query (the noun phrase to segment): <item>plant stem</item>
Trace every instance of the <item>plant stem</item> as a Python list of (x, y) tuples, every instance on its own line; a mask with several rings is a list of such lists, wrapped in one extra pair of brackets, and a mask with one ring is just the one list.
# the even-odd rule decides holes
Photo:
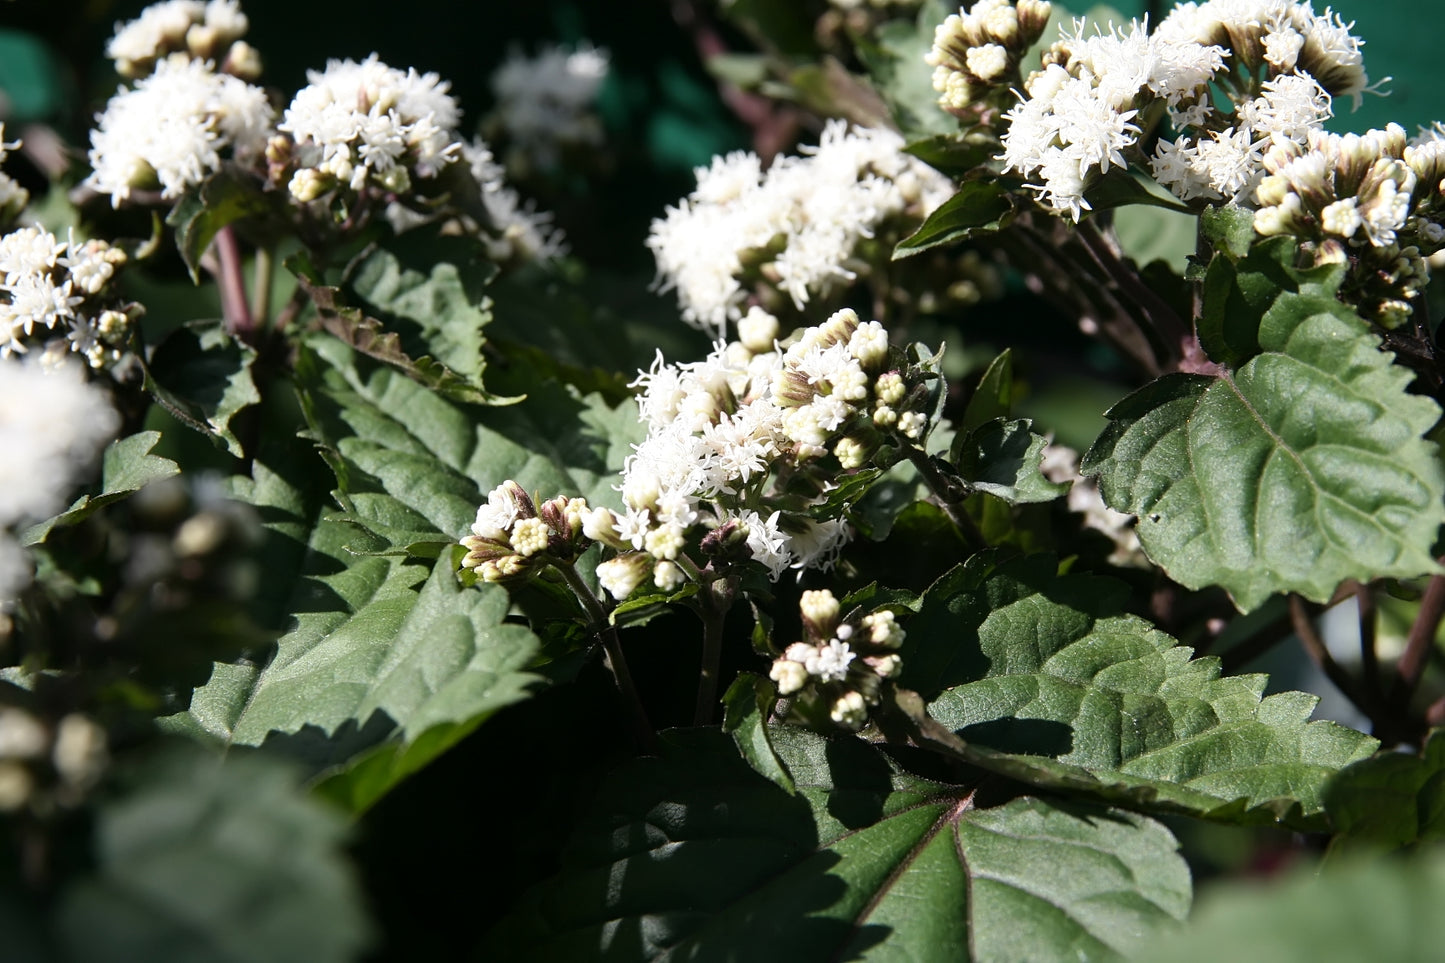
[(965, 490), (959, 492), (959, 486), (952, 483), (939, 471), (932, 458), (922, 448), (910, 445), (906, 449), (906, 456), (919, 472), (945, 512), (972, 551), (976, 552), (988, 549), (988, 543), (974, 521), (961, 506), (961, 501), (972, 492)]
[(1409, 633), (1405, 650), (1396, 665), (1397, 676), (1390, 697), (1390, 703), (1400, 712), (1404, 712), (1420, 680), (1426, 660), (1445, 611), (1445, 576), (1435, 575), (1431, 579), (1422, 598), (1419, 611)]
[(271, 301), (271, 293), (274, 271), (274, 253), (270, 247), (261, 247), (256, 250), (253, 264), (254, 272), (252, 294), (252, 302), (253, 322), (257, 328), (264, 328), (269, 321)]
[(699, 726), (710, 725), (714, 719), (720, 670), (724, 621), (735, 597), (737, 581), (734, 577), (716, 578), (704, 586), (700, 595), (704, 629), (703, 649), (693, 724)]
[(654, 754), (658, 752), (657, 738), (630, 672), (615, 626), (609, 624), (606, 611), (599, 599), (570, 563), (555, 563), (554, 567), (559, 571), (588, 615), (592, 630), (603, 647), (604, 663), (616, 686), (631, 709), (635, 736), (639, 746), (645, 753)]
[(1357, 581), (1354, 585), (1354, 592), (1357, 602), (1360, 638), (1363, 685), (1371, 700), (1377, 705), (1383, 701), (1383, 691), (1380, 680), (1376, 633), (1376, 610), (1374, 594), (1368, 586)]
[[(1289, 599), (1290, 616), (1293, 628), (1310, 657), (1336, 687), (1360, 709), (1370, 715), (1373, 708), (1365, 695), (1360, 692), (1352, 679), (1333, 658), (1313, 623), (1313, 615), (1309, 611), (1303, 598), (1296, 594), (1290, 594)], [(1371, 715), (1372, 723), (1376, 719)]]
[(256, 328), (246, 296), (240, 251), (232, 227), (228, 225), (217, 232), (213, 242), (218, 261), (216, 275), (221, 297), (223, 317), (231, 334), (248, 341)]

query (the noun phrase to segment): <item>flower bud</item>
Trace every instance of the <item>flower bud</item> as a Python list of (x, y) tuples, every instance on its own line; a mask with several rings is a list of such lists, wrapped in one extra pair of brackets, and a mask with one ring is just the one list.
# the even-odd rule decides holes
[(625, 600), (651, 572), (653, 567), (653, 559), (644, 552), (628, 552), (598, 564), (596, 571), (598, 581), (602, 588), (617, 601)]

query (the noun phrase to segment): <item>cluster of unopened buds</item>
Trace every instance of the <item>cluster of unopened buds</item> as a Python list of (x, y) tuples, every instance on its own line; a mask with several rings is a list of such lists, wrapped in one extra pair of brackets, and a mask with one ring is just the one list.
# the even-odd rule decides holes
[(117, 72), (127, 79), (138, 79), (149, 75), (160, 60), (175, 55), (216, 63), (220, 71), (248, 80), (255, 80), (261, 72), (261, 62), (256, 50), (241, 39), (248, 31), (249, 23), (237, 0), (168, 0), (148, 6), (137, 19), (121, 25), (107, 47), (107, 55), (114, 61)]
[(584, 522), (589, 513), (585, 499), (560, 496), (537, 505), (532, 496), (517, 482), (509, 479), (489, 493), (488, 502), (480, 507), (470, 534), (460, 541), (468, 551), (462, 562), (463, 568), (472, 569), (483, 581), (503, 581), (525, 576), (545, 564), (569, 564), (593, 542), (584, 533)]
[(52, 726), (27, 710), (13, 706), (0, 707), (0, 812), (12, 813), (24, 809), (42, 813), (57, 807), (75, 807), (103, 774), (108, 759), (106, 734), (94, 721), (80, 713), (67, 714)]
[(1350, 263), (1347, 293), (1367, 317), (1387, 327), (1394, 327), (1410, 315), (1410, 303), (1423, 289), (1430, 275), (1426, 258), (1445, 247), (1445, 192), (1445, 138), (1437, 127), (1410, 141), (1400, 126), (1393, 123), (1384, 129), (1344, 135), (1312, 131), (1304, 144), (1287, 142), (1276, 145), (1264, 157), (1265, 176), (1256, 192), (1255, 230), (1262, 235), (1296, 235), (1317, 263)]
[(1045, 0), (1020, 0), (1016, 5), (1006, 0), (979, 0), (969, 11), (951, 15), (936, 28), (933, 46), (925, 60), (933, 68), (933, 87), (940, 94), (939, 105), (961, 117), (974, 116), (989, 105), (989, 94), (996, 91), (1007, 92), (1010, 86), (1019, 84), (1019, 62), (1042, 35), (1051, 14), (1051, 4)]
[(800, 602), (804, 640), (789, 645), (773, 663), (770, 673), (781, 697), (792, 698), (792, 712), (807, 720), (820, 722), (824, 717), (832, 723), (854, 731), (862, 727), (867, 718), (869, 708), (879, 704), (883, 683), (898, 676), (902, 661), (897, 651), (906, 636), (891, 610), (883, 609), (864, 614), (860, 608), (843, 615), (839, 600), (827, 589), (803, 592)]

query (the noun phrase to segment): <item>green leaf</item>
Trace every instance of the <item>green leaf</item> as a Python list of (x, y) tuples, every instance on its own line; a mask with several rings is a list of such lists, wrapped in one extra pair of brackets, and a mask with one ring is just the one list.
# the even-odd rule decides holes
[(1226, 588), (1242, 612), (1260, 606), (1273, 592), (1292, 591), (1323, 603), (1348, 578), (1414, 577), (1437, 569), (1430, 552), (1445, 514), (1445, 484), (1435, 445), (1421, 438), (1440, 417), (1435, 401), (1408, 392), (1411, 373), (1395, 365), (1360, 319), (1334, 305), (1321, 311), (1315, 298), (1284, 293), (1260, 320), (1260, 353), (1237, 370), (1217, 378), (1172, 374), (1134, 393), (1106, 412), (1111, 423), (1083, 458), (1084, 473), (1099, 476), (1102, 495), (1110, 508), (1139, 515), (1138, 535), (1148, 555), (1189, 589), (1214, 584)]
[[(493, 584), (465, 588), (456, 578), (455, 542), (470, 526), (485, 492), (509, 477), (546, 497), (563, 492), (584, 495), (595, 503), (615, 497), (610, 481), (640, 427), (631, 403), (615, 409), (544, 383), (522, 405), (474, 408), (437, 395), (390, 368), (362, 361), (334, 339), (315, 337), (316, 354), (304, 354), (299, 373), (311, 381), (307, 407), (315, 436), (326, 445), (344, 507), (307, 523), (297, 480), (258, 475), (250, 486), (240, 486), (307, 545), (304, 567), (284, 608), (294, 618), (264, 667), (217, 666), (210, 683), (195, 692), (189, 712), (169, 724), (229, 744), (277, 746), (302, 758), (316, 771), (335, 769), (321, 788), (327, 795), (358, 811), (466, 735), (498, 709), (526, 697), (539, 678), (525, 671), (540, 645), (531, 631), (505, 620), (511, 604), (506, 592)], [(418, 553), (435, 559), (422, 564), (407, 558)]]
[(265, 745), (296, 755), (315, 772), (341, 768), (329, 777), (328, 794), (364, 810), (392, 786), (454, 744), (500, 708), (525, 698), (536, 677), (524, 671), (537, 647), (537, 639), (525, 628), (503, 622), (510, 604), (505, 592), (494, 585), (465, 588), (456, 580), (454, 559), (447, 554), (430, 566), (410, 564), (397, 557), (357, 557), (344, 548), (351, 529), (324, 518), (312, 534), (307, 562), (292, 602), (293, 628), (278, 640), (275, 653), (263, 667), (218, 666), (208, 684), (195, 692), (190, 709), (170, 727), (204, 734), (224, 745)]
[(1200, 229), (1203, 236), (1213, 247), (1236, 259), (1244, 257), (1255, 239), (1253, 211), (1232, 205), (1210, 207), (1200, 217)]
[(81, 496), (66, 511), (33, 526), (20, 537), (21, 544), (27, 546), (43, 543), (54, 528), (75, 525), (106, 505), (128, 496), (153, 481), (171, 477), (179, 473), (180, 467), (169, 459), (150, 454), (162, 436), (159, 431), (144, 431), (113, 442), (106, 448), (103, 458), (102, 482), (98, 494)]
[(190, 273), (194, 283), (200, 284), (200, 262), (217, 233), (234, 222), (271, 211), (271, 201), (256, 179), (236, 168), (226, 166), (207, 178), (199, 187), (186, 191), (166, 219), (166, 223), (175, 228), (177, 248)]
[(1203, 280), (1203, 304), (1197, 327), (1202, 346), (1213, 360), (1235, 369), (1262, 351), (1262, 339), (1272, 338), (1277, 342), (1289, 335), (1287, 329), (1312, 314), (1332, 314), (1349, 328), (1362, 324), (1354, 313), (1335, 298), (1344, 276), (1343, 265), (1324, 265), (1306, 270), (1294, 267), (1296, 248), (1292, 238), (1280, 237), (1263, 240), (1239, 260), (1222, 251), (1211, 260)]
[(904, 151), (917, 157), (936, 169), (956, 179), (960, 179), (983, 166), (1002, 150), (997, 137), (989, 127), (977, 127), (960, 133), (956, 131), (937, 134), (913, 141), (905, 146)]
[(1132, 205), (1150, 206), (1183, 214), (1193, 214), (1192, 210), (1170, 195), (1157, 188), (1151, 189), (1142, 178), (1120, 168), (1112, 168), (1085, 191), (1085, 197), (1094, 213)]
[[(319, 438), (329, 447), (346, 519), (360, 527), (350, 547), (359, 551), (435, 555), (435, 547), (454, 542), (467, 532), (486, 493), (509, 477), (544, 499), (560, 494), (581, 495), (593, 505), (621, 506), (612, 488), (621, 465), (644, 431), (631, 400), (612, 408), (596, 395), (581, 396), (555, 383), (540, 382), (522, 404), (485, 412), (437, 395), (391, 369), (362, 363), (334, 340), (317, 338), (310, 343), (327, 366), (312, 397), (311, 419)], [(368, 540), (365, 530), (380, 538)]]
[(774, 727), (773, 743), (798, 785), (792, 796), (750, 769), (726, 735), (708, 729), (666, 733), (662, 758), (640, 759), (613, 774), (579, 831), (560, 875), (527, 893), (516, 911), (491, 933), (481, 949), (486, 960), (750, 960), (795, 963), (844, 959), (934, 961), (1113, 960), (1183, 918), (1191, 895), (1188, 872), (1168, 831), (1145, 817), (1099, 808), (1064, 806), (1026, 797), (983, 809), (972, 787), (938, 784), (912, 776), (856, 738), (831, 741), (796, 728)]
[(95, 823), (95, 871), (61, 893), (55, 931), (69, 961), (149, 960), (278, 963), (321, 963), (353, 960), (370, 940), (360, 887), (342, 849), (346, 829), (340, 815), (301, 792), (289, 767), (259, 756), (232, 756), (224, 761), (173, 748), (130, 775), (131, 790), (100, 805)]
[[(303, 255), (295, 255), (285, 262), (314, 304), (320, 326), (350, 348), (389, 365), (447, 398), (478, 404), (509, 405), (519, 399), (492, 395), (481, 386), (481, 371), (484, 366), (479, 329), (485, 322), (485, 313), (474, 306), (458, 306), (455, 300), (461, 282), (454, 265), (437, 264), (442, 290), (430, 292), (456, 311), (438, 317), (451, 323), (438, 327), (428, 321), (408, 327), (408, 342), (404, 344), (402, 334), (355, 307), (347, 305), (340, 289), (323, 283), (318, 272)], [(428, 286), (409, 275), (405, 280), (415, 298), (409, 299), (395, 287), (381, 287), (386, 298), (396, 297), (407, 310), (424, 311)], [(460, 373), (427, 354), (418, 355), (416, 344), (424, 351), (430, 349), (427, 334), (435, 334), (450, 355), (460, 359), (465, 369)], [(371, 268), (400, 285), (401, 268), (389, 273), (384, 270), (388, 256), (385, 252), (372, 255), (383, 259)], [(469, 358), (464, 346), (474, 344), (476, 354)], [(380, 285), (381, 281), (373, 274), (369, 280)]]
[(1032, 423), (1029, 419), (1007, 420), (996, 418), (981, 425), (955, 441), (953, 459), (959, 474), (975, 489), (986, 492), (1013, 504), (1050, 501), (1066, 493), (1070, 485), (1049, 481), (1038, 468), (1048, 439), (1032, 431)]
[(914, 234), (900, 242), (893, 253), (893, 259), (898, 260), (937, 247), (984, 234), (993, 233), (1005, 226), (1014, 210), (1008, 189), (998, 181), (986, 179), (964, 181), (957, 193), (932, 213)]
[(231, 427), (232, 419), (243, 409), (260, 401), (261, 397), (250, 372), (256, 358), (255, 349), (231, 337), (219, 320), (190, 323), (170, 333), (155, 349), (146, 366), (147, 388), (163, 408), (183, 423), (209, 437), (237, 458), (246, 455)]
[(1362, 843), (1374, 847), (1396, 848), (1445, 838), (1445, 730), (1434, 730), (1420, 754), (1386, 753), (1359, 762), (1341, 771), (1325, 788), (1324, 801), (1333, 829), (1343, 838), (1336, 841), (1348, 844)]
[(1282, 822), (1301, 828), (1323, 828), (1323, 786), (1338, 770), (1369, 755), (1378, 743), (1365, 735), (1327, 721), (1308, 721), (1317, 697), (1295, 691), (1260, 698), (1267, 680), (1261, 675), (1221, 677), (1217, 658), (1190, 659), (1192, 651), (1136, 616), (1121, 614), (1126, 587), (1108, 578), (1058, 574), (1053, 557), (1033, 557), (1002, 564), (981, 555), (942, 577), (926, 594), (920, 613), (906, 624), (901, 684), (929, 694), (944, 689), (928, 706), (929, 715), (964, 741), (966, 760), (1038, 786), (1087, 793), (1109, 800), (1231, 822)]
[(960, 434), (966, 434), (994, 419), (1007, 418), (1011, 412), (1013, 396), (1013, 370), (1011, 349), (1006, 349), (991, 362), (983, 375), (958, 424)]
[(778, 756), (772, 745), (771, 734), (767, 721), (777, 698), (776, 686), (770, 681), (750, 673), (740, 673), (722, 699), (725, 709), (723, 731), (732, 735), (738, 750), (754, 770), (778, 785), (791, 795), (796, 791), (794, 781), (785, 764)]
[(1222, 959), (1267, 960), (1271, 963), (1320, 963), (1324, 961), (1383, 960), (1422, 963), (1438, 959), (1445, 940), (1445, 916), (1438, 911), (1445, 898), (1445, 859), (1437, 850), (1425, 858), (1408, 861), (1376, 861), (1328, 865), (1317, 877), (1313, 867), (1305, 867), (1281, 879), (1218, 886), (1201, 894), (1200, 905), (1189, 926), (1173, 937), (1156, 942), (1136, 958), (1143, 963), (1213, 963)]

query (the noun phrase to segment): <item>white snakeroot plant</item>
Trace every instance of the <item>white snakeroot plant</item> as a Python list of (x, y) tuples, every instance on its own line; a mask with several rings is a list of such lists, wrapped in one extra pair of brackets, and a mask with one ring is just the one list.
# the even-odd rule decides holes
[(901, 151), (903, 140), (891, 131), (850, 127), (842, 121), (829, 121), (816, 148), (804, 148), (802, 157), (780, 157), (764, 172), (759, 157), (749, 152), (734, 152), (696, 169), (697, 188), (653, 224), (647, 243), (656, 258), (662, 290), (675, 290), (686, 322), (723, 336), (729, 322), (741, 319), (756, 288), (768, 288), (801, 310), (809, 301), (856, 280), (870, 265), (858, 257), (860, 243), (879, 234), (888, 225), (915, 224), (944, 201), (952, 186), (940, 173)]

